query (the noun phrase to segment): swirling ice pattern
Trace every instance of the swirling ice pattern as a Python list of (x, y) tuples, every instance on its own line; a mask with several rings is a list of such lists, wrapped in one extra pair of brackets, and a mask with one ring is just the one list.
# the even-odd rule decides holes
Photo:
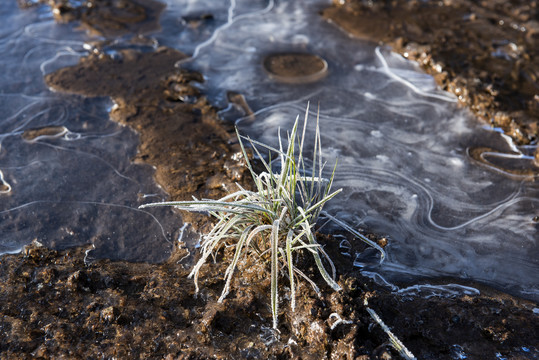
[(109, 99), (89, 99), (50, 92), (43, 80), (43, 75), (60, 68), (74, 64), (86, 53), (84, 42), (88, 40), (87, 35), (74, 29), (74, 25), (56, 25), (48, 8), (39, 7), (23, 11), (18, 9), (15, 2), (8, 2), (0, 17), (0, 45), (2, 69), (0, 101), (0, 246), (0, 254), (16, 252), (34, 239), (47, 246), (62, 248), (92, 243), (93, 247), (87, 256), (132, 260), (161, 261), (167, 258), (172, 247), (171, 239), (181, 223), (171, 210), (152, 212), (137, 210), (142, 198), (152, 196), (161, 201), (165, 195), (152, 181), (151, 167), (130, 164), (130, 159), (136, 152), (137, 137), (134, 133), (109, 121), (107, 109), (111, 106)]
[[(511, 153), (516, 150), (502, 134), (480, 127), (467, 111), (457, 108), (455, 97), (440, 90), (431, 77), (420, 72), (417, 66), (383, 48), (348, 37), (338, 29), (320, 19), (314, 9), (328, 3), (321, 1), (248, 3), (241, 8), (234, 0), (228, 3), (227, 15), (193, 52), (194, 57), (181, 64), (202, 71), (206, 77), (205, 92), (224, 109), (221, 113), (225, 118), (238, 121), (240, 130), (263, 142), (276, 145), (277, 128), (288, 129), (298, 114), (302, 116), (308, 101), (320, 104), (322, 143), (329, 165), (338, 158), (335, 186), (345, 189), (339, 200), (328, 204), (329, 211), (352, 224), (389, 237), (388, 260), (379, 267), (363, 269), (391, 281), (430, 276), (453, 276), (480, 281), (530, 298), (539, 299), (539, 245), (537, 241), (537, 225), (533, 220), (539, 206), (539, 189), (537, 183), (523, 177), (508, 177), (488, 167), (478, 165), (468, 154), (468, 148), (479, 144)], [(278, 83), (267, 76), (261, 65), (265, 55), (282, 51), (309, 52), (325, 58), (329, 65), (328, 75), (316, 84), (292, 84)], [(255, 115), (243, 113), (236, 105), (227, 103), (226, 91), (243, 94)], [(310, 119), (316, 118), (316, 106), (311, 106)]]

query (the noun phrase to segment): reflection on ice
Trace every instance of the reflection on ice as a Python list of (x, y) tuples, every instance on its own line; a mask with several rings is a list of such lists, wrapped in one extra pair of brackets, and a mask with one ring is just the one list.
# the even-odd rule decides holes
[[(451, 102), (458, 102), (455, 97), (448, 93), (439, 94), (435, 93), (436, 87), (431, 77), (416, 70), (414, 71), (400, 68), (399, 62), (404, 63), (403, 59), (393, 54), (383, 55), (380, 50), (380, 47), (376, 47), (374, 51), (377, 58), (381, 66), (379, 67), (371, 67), (369, 71), (376, 71), (380, 70), (387, 74), (391, 78), (403, 84), (408, 87), (419, 96), (428, 97), (435, 99)], [(386, 56), (395, 63), (390, 65), (386, 59)], [(364, 70), (360, 65), (356, 65), (355, 70)]]

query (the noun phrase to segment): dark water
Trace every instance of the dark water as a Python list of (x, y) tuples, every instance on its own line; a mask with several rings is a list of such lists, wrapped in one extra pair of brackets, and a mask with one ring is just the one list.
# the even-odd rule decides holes
[[(202, 71), (206, 79), (204, 90), (229, 121), (238, 121), (242, 131), (270, 144), (276, 142), (277, 128), (289, 129), (296, 116), (304, 113), (308, 101), (319, 105), (324, 151), (328, 162), (339, 161), (335, 186), (346, 190), (326, 209), (351, 225), (389, 237), (388, 258), (381, 266), (372, 266), (361, 254), (351, 253), (356, 265), (389, 281), (427, 277), (450, 276), (479, 281), (533, 299), (539, 299), (539, 250), (536, 217), (539, 204), (539, 186), (527, 176), (507, 172), (491, 164), (502, 162), (507, 167), (530, 167), (532, 148), (515, 146), (505, 134), (483, 127), (466, 110), (459, 108), (455, 97), (438, 89), (432, 78), (420, 72), (416, 65), (374, 44), (353, 39), (319, 17), (317, 10), (330, 3), (323, 1), (276, 2), (270, 1), (235, 1), (225, 2), (169, 0), (161, 22), (163, 30), (152, 35), (157, 43), (192, 54), (193, 58), (178, 65)], [(136, 148), (136, 134), (107, 120), (108, 99), (83, 99), (51, 92), (43, 85), (42, 74), (75, 62), (85, 51), (83, 45), (89, 37), (67, 25), (55, 25), (45, 7), (20, 12), (15, 5), (3, 5), (10, 20), (2, 22), (0, 48), (8, 75), (2, 78), (0, 133), (0, 168), (5, 183), (0, 212), (1, 252), (15, 251), (34, 238), (56, 247), (92, 242), (104, 256), (159, 260), (159, 253), (164, 259), (181, 223), (168, 212), (155, 217), (135, 209), (139, 203), (162, 199), (163, 195), (151, 181), (151, 169), (128, 163)], [(266, 55), (285, 52), (313, 53), (326, 60), (329, 70), (319, 81), (304, 83), (279, 82), (262, 67)], [(64, 126), (67, 130), (57, 136), (46, 136), (29, 141), (22, 138), (23, 131), (46, 126)], [(247, 116), (245, 108), (228, 103), (227, 92), (242, 93), (255, 115)], [(479, 163), (469, 155), (472, 149), (482, 147), (494, 149), (484, 156), (491, 162)], [(142, 249), (153, 248), (150, 256)]]

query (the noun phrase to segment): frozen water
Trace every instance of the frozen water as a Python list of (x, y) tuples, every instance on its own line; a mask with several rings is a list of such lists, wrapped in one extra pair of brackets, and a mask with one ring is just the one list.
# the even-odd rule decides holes
[[(419, 71), (416, 65), (375, 44), (353, 39), (320, 18), (317, 11), (329, 2), (311, 1), (287, 2), (283, 1), (245, 2), (231, 1), (225, 18), (225, 9), (212, 7), (217, 15), (213, 33), (202, 38), (198, 47), (188, 49), (195, 57), (179, 65), (199, 69), (207, 79), (203, 90), (223, 108), (222, 115), (233, 121), (239, 120), (240, 129), (260, 141), (275, 145), (278, 127), (288, 130), (296, 117), (304, 113), (307, 103), (311, 102), (311, 120), (316, 118), (316, 104), (320, 104), (320, 117), (325, 155), (331, 165), (337, 157), (339, 162), (335, 186), (344, 188), (344, 192), (326, 207), (330, 212), (353, 225), (389, 237), (388, 260), (378, 267), (368, 266), (364, 269), (374, 271), (391, 281), (416, 279), (422, 277), (452, 276), (479, 281), (539, 300), (539, 249), (536, 223), (533, 219), (539, 206), (539, 187), (533, 176), (509, 172), (492, 165), (501, 158), (522, 166), (521, 162), (531, 162), (528, 148), (514, 146), (503, 134), (483, 127), (466, 111), (458, 107), (455, 97), (438, 89), (432, 78)], [(268, 54), (287, 52), (310, 52), (325, 59), (330, 67), (327, 76), (315, 84), (283, 84), (268, 77), (261, 64)], [(242, 108), (226, 101), (229, 92), (242, 94), (255, 115), (251, 116)], [(482, 147), (496, 149), (481, 155), (483, 163), (469, 156), (470, 149)], [(180, 9), (179, 2), (207, 8), (204, 2), (183, 2), (170, 0), (170, 7)]]
[(162, 210), (159, 222), (154, 215), (137, 209), (143, 194), (153, 194), (157, 202), (166, 196), (152, 181), (151, 167), (130, 164), (130, 158), (136, 154), (137, 136), (127, 128), (120, 127), (108, 120), (108, 110), (112, 104), (107, 98), (89, 99), (50, 92), (44, 83), (43, 75), (60, 68), (75, 64), (81, 56), (86, 54), (84, 47), (87, 36), (70, 25), (59, 25), (54, 22), (48, 7), (42, 6), (22, 11), (17, 8), (16, 1), (2, 2), (0, 34), (0, 45), (2, 74), (0, 83), (0, 254), (16, 252), (34, 239), (47, 246), (62, 248), (92, 243), (95, 249), (88, 253), (93, 257), (119, 258), (133, 260), (160, 261), (169, 257), (172, 235), (177, 225), (172, 225), (171, 220), (181, 222), (168, 210)]
[[(201, 71), (205, 75), (204, 91), (230, 121), (239, 121), (240, 130), (262, 141), (275, 145), (278, 126), (286, 130), (311, 101), (311, 120), (316, 117), (316, 106), (319, 102), (324, 153), (330, 164), (338, 158), (339, 164), (335, 186), (346, 190), (326, 209), (351, 225), (389, 237), (388, 260), (375, 266), (352, 253), (348, 254), (357, 264), (381, 281), (415, 280), (421, 277), (451, 276), (480, 281), (532, 299), (539, 300), (539, 253), (536, 221), (539, 190), (536, 177), (504, 170), (529, 166), (532, 148), (515, 146), (502, 133), (481, 127), (468, 112), (458, 107), (454, 97), (439, 90), (431, 77), (420, 72), (417, 66), (377, 45), (351, 38), (319, 16), (318, 11), (330, 1), (167, 0), (168, 7), (162, 15), (162, 32), (154, 35), (156, 44), (171, 46), (194, 56), (177, 65)], [(62, 247), (92, 242), (98, 255), (138, 259), (165, 257), (174, 228), (168, 210), (154, 216), (137, 210), (140, 194), (156, 194), (155, 201), (165, 196), (150, 182), (151, 170), (128, 162), (135, 151), (136, 135), (106, 120), (109, 100), (83, 98), (52, 93), (43, 85), (42, 74), (75, 63), (84, 52), (85, 34), (75, 31), (71, 25), (55, 25), (46, 6), (21, 12), (12, 1), (3, 5), (0, 44), (4, 73), (0, 96), (0, 252), (13, 252), (34, 238), (53, 246)], [(281, 83), (269, 77), (261, 65), (267, 55), (286, 52), (304, 52), (318, 55), (328, 63), (328, 74), (316, 83), (300, 84)], [(23, 137), (24, 132), (52, 126), (46, 136)], [(242, 94), (253, 113), (239, 103), (229, 103), (230, 94)], [(469, 155), (477, 148), (489, 148), (478, 157)]]

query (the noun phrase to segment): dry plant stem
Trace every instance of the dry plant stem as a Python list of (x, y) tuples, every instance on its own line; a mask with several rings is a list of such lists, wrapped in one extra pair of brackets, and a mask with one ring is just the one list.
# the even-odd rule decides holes
[(417, 359), (395, 335), (391, 331), (389, 328), (383, 321), (375, 311), (368, 307), (368, 299), (366, 296), (364, 299), (364, 305), (371, 318), (377, 322), (385, 333), (387, 334), (390, 340), (391, 345), (398, 351), (401, 356), (407, 360), (415, 360)]
[(381, 263), (385, 260), (386, 256), (385, 250), (380, 246), (376, 243), (360, 233), (355, 229), (346, 223), (336, 218), (323, 210), (322, 214), (329, 219), (333, 221), (344, 229), (348, 231), (361, 240), (370, 246), (374, 248), (379, 251), (381, 257), (379, 262)]

